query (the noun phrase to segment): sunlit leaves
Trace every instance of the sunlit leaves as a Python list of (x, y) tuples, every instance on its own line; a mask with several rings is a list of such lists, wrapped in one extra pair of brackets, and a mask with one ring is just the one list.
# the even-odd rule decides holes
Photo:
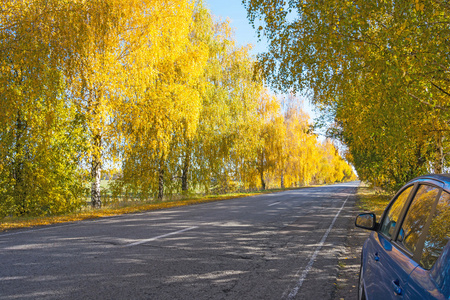
[[(316, 136), (308, 131), (308, 118), (298, 107), (285, 109), (277, 98), (264, 88), (263, 79), (250, 52), (250, 46), (236, 46), (232, 29), (227, 21), (215, 21), (201, 1), (171, 0), (122, 1), (118, 0), (37, 0), (33, 1), (3, 1), (0, 11), (0, 92), (3, 96), (0, 117), (0, 216), (25, 214), (32, 215), (58, 214), (78, 209), (91, 198), (91, 203), (98, 208), (108, 196), (120, 201), (162, 199), (167, 195), (202, 192), (206, 193), (260, 188), (266, 180), (270, 186), (296, 186), (313, 182), (331, 182), (349, 178), (329, 150), (334, 148), (318, 142)], [(101, 179), (111, 178), (109, 190), (101, 190)], [(275, 5), (272, 17), (283, 11), (283, 5)], [(319, 175), (320, 170), (337, 175)]]
[[(314, 101), (332, 110), (335, 114), (334, 135), (348, 145), (356, 167), (362, 179), (393, 186), (404, 183), (407, 179), (426, 172), (442, 172), (446, 164), (444, 158), (449, 148), (447, 137), (448, 130), (449, 82), (448, 70), (449, 58), (447, 54), (449, 27), (449, 8), (447, 4), (437, 1), (280, 1), (244, 0), (251, 20), (268, 39), (270, 50), (260, 57), (261, 65), (272, 84), (280, 89), (312, 92)], [(273, 8), (278, 5), (284, 8), (283, 12)]]
[(0, 74), (2, 101), (2, 108), (0, 112), (0, 156), (2, 163), (0, 174), (1, 187), (0, 194), (0, 216), (29, 214), (33, 215), (56, 214), (77, 209), (82, 205), (83, 183), (83, 171), (78, 166), (79, 154), (86, 150), (83, 121), (66, 96), (63, 74), (51, 58), (51, 48), (42, 37), (40, 22), (30, 24), (41, 12), (33, 6), (19, 5), (13, 6), (8, 2), (2, 8), (2, 22), (3, 28), (0, 38), (0, 64), (2, 72)]

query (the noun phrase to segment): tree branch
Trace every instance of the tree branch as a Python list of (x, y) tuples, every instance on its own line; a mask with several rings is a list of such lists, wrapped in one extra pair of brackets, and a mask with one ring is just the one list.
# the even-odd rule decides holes
[(450, 93), (449, 93), (441, 88), (442, 87), (437, 86), (435, 83), (431, 82), (430, 83), (440, 91), (445, 94), (445, 95), (450, 96)]
[(438, 109), (446, 111), (449, 107), (448, 106), (434, 105), (429, 102), (422, 99), (421, 99), (413, 94), (412, 94), (409, 92), (407, 92), (407, 94), (416, 100), (423, 104), (425, 104), (430, 107), (434, 108), (438, 108)]

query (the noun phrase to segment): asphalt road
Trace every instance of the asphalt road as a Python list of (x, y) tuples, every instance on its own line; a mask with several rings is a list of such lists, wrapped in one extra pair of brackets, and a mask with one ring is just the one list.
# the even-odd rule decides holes
[(112, 217), (102, 219), (0, 233), (0, 299), (323, 299), (332, 299), (335, 292), (338, 257), (347, 234), (349, 218), (355, 217), (350, 212), (356, 198), (355, 193), (358, 182), (303, 189), (156, 211)]

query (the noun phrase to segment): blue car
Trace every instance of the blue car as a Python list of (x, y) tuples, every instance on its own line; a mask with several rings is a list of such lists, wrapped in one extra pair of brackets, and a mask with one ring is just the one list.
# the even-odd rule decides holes
[(450, 174), (421, 176), (409, 182), (399, 190), (387, 207), (378, 224), (374, 213), (366, 213), (358, 215), (355, 222), (355, 226), (373, 231), (365, 242), (362, 249), (360, 275), (358, 293), (358, 299), (379, 299), (383, 300), (394, 299), (435, 299), (450, 300)]

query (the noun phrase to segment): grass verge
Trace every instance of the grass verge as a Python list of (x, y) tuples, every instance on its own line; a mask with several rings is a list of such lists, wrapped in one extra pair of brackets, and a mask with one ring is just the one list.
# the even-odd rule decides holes
[(106, 206), (99, 209), (94, 209), (90, 207), (86, 207), (81, 211), (73, 213), (57, 216), (29, 217), (6, 217), (0, 221), (0, 232), (20, 228), (25, 228), (62, 223), (79, 221), (89, 219), (93, 219), (124, 214), (163, 209), (203, 203), (217, 201), (246, 197), (256, 195), (272, 193), (299, 188), (287, 188), (285, 189), (274, 189), (263, 191), (243, 193), (233, 193), (222, 195), (192, 196), (189, 198), (179, 200), (157, 201), (159, 202), (144, 203), (130, 202), (126, 203), (122, 202)]
[(371, 187), (364, 183), (362, 183), (358, 189), (358, 196), (359, 200), (356, 204), (359, 210), (366, 212), (371, 212), (375, 213), (378, 218), (381, 216), (389, 202), (392, 198), (393, 195), (384, 191), (380, 189)]

